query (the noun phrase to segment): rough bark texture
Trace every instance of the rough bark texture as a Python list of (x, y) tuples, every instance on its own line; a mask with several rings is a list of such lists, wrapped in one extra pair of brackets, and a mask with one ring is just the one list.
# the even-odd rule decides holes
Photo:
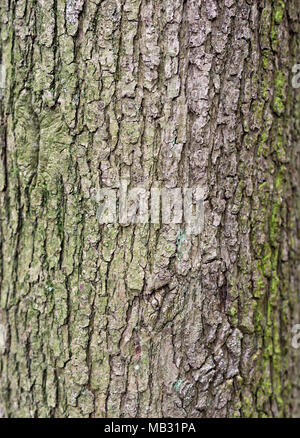
[[(1, 106), (1, 140), (0, 201), (1, 215), (0, 406), (2, 416), (43, 417), (229, 417), (270, 417), (298, 415), (299, 352), (291, 347), (291, 327), (299, 321), (299, 89), (291, 88), (292, 65), (300, 62), (299, 39), (299, 0), (202, 0), (1, 0), (1, 26), (2, 62), (6, 68), (6, 81)], [(182, 238), (184, 225), (100, 225), (97, 219), (97, 193), (100, 187), (111, 187), (119, 179), (128, 179), (133, 187), (142, 182), (148, 187), (203, 187), (205, 194), (205, 226), (201, 235)]]

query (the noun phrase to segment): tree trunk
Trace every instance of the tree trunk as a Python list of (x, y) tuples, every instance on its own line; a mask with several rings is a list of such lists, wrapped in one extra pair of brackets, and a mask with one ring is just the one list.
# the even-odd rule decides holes
[[(2, 417), (287, 417), (298, 415), (299, 351), (292, 346), (293, 326), (299, 322), (299, 176), (300, 90), (292, 86), (293, 65), (300, 62), (299, 35), (300, 6), (298, 0), (64, 0), (1, 0), (1, 50), (2, 68), (0, 202), (1, 213), (0, 404)], [(204, 226), (200, 233), (186, 233), (186, 223), (102, 223), (99, 219), (99, 194), (102, 188), (115, 190), (119, 180), (128, 181), (129, 187), (162, 188), (202, 188), (204, 203)]]

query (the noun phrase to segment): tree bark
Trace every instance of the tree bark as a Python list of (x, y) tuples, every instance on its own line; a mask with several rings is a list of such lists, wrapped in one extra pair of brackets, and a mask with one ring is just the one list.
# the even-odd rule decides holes
[[(1, 210), (0, 415), (7, 417), (288, 417), (299, 415), (299, 351), (291, 346), (293, 324), (299, 323), (299, 176), (300, 90), (291, 86), (293, 65), (300, 62), (299, 1), (272, 0), (1, 0), (1, 61), (6, 73), (1, 98), (1, 135), (0, 206)], [(185, 224), (101, 224), (97, 214), (99, 189), (115, 187), (115, 182), (123, 179), (135, 186), (168, 188), (201, 187), (204, 193), (205, 223), (200, 235), (185, 235)]]

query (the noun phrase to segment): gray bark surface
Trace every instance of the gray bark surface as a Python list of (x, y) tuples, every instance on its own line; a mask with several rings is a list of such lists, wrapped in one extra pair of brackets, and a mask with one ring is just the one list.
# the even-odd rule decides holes
[[(298, 1), (210, 0), (1, 0), (1, 58), (7, 74), (1, 102), (0, 225), (1, 246), (0, 257), (0, 411), (4, 417), (278, 417), (298, 415), (299, 353), (291, 345), (293, 325), (299, 323), (299, 172), (300, 90), (291, 86), (293, 65), (300, 62), (299, 33), (300, 6)], [(101, 225), (97, 218), (97, 194), (102, 187), (111, 187), (120, 179), (127, 179), (132, 187), (200, 187), (204, 189), (205, 223), (202, 233), (185, 237), (185, 224)]]

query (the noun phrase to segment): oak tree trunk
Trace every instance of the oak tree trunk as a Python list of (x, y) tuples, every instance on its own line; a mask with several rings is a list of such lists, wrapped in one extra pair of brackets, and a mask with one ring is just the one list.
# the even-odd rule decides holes
[[(1, 216), (0, 401), (1, 416), (12, 417), (277, 417), (298, 415), (299, 354), (291, 345), (293, 325), (299, 323), (299, 181), (300, 90), (292, 86), (293, 65), (300, 62), (299, 0), (1, 0), (1, 61), (2, 67), (0, 201)], [(128, 180), (131, 187), (190, 188), (201, 187), (204, 194), (204, 227), (199, 235), (185, 234), (185, 224), (139, 224), (100, 224), (98, 194), (101, 188), (111, 188), (120, 180)]]

